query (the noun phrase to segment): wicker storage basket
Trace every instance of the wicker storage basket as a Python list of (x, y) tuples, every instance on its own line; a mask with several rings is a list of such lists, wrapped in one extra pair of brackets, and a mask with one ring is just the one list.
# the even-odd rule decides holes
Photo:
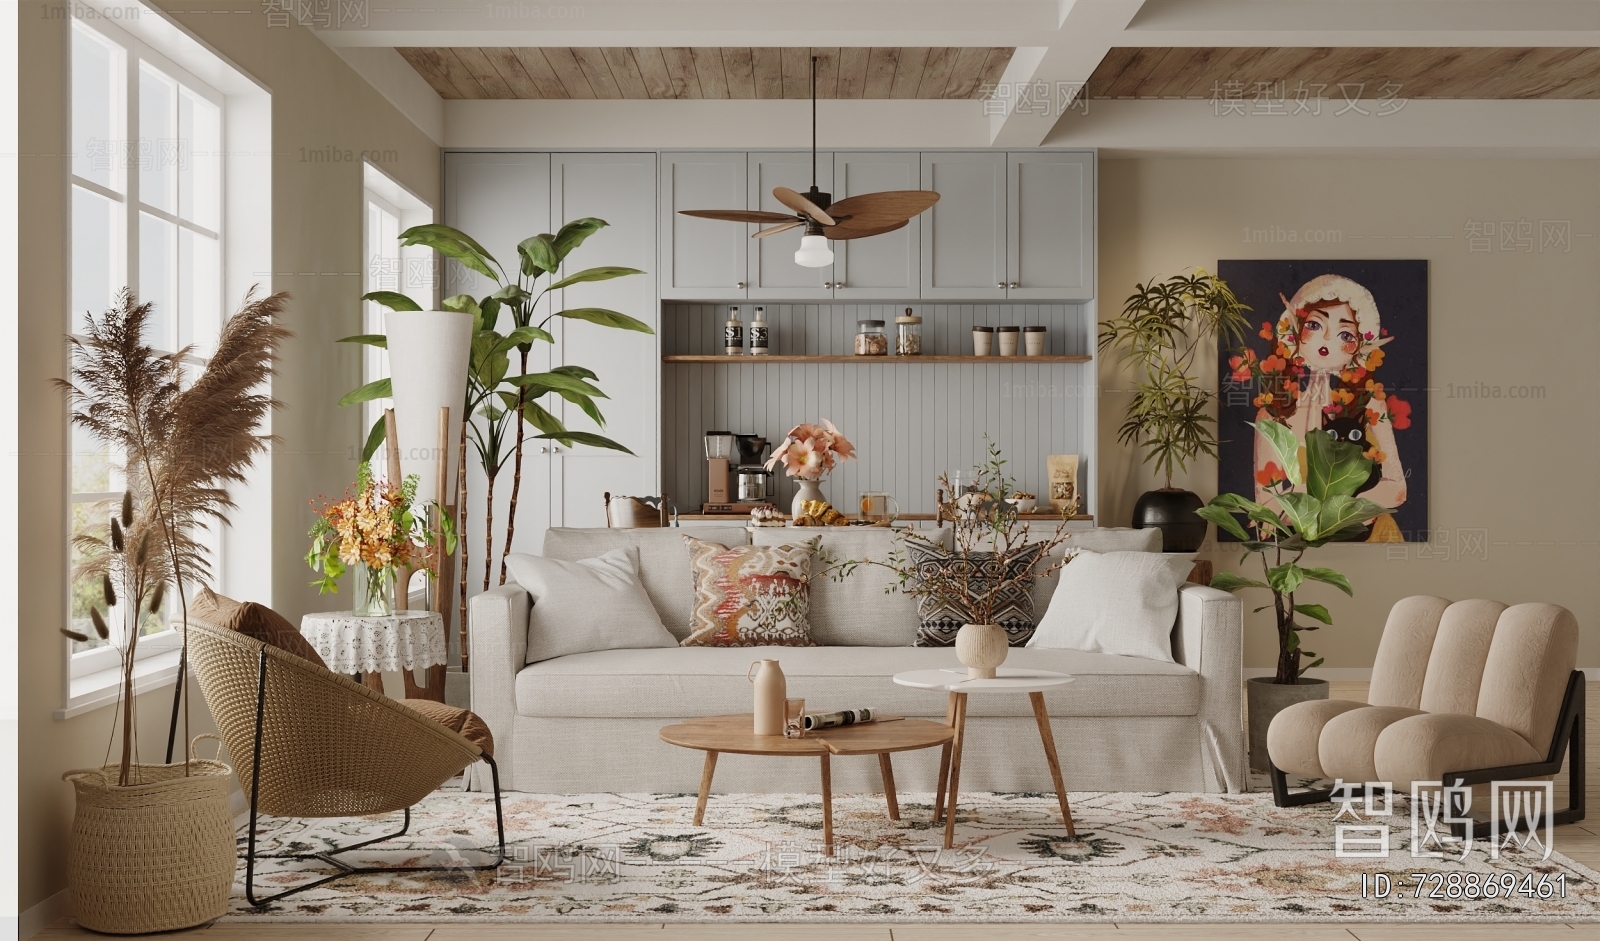
[(68, 878), (80, 926), (102, 933), (127, 934), (173, 930), (200, 925), (227, 913), (236, 867), (234, 827), (229, 808), (231, 768), (218, 760), (191, 759), (186, 777), (183, 764), (135, 766), (139, 785), (117, 786), (118, 766), (70, 771), (62, 776), (76, 788), (76, 807), (69, 849)]

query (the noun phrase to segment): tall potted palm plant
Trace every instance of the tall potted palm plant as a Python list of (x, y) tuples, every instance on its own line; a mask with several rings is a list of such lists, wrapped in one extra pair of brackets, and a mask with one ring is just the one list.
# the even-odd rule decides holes
[[(121, 653), (121, 679), (112, 742), (120, 742), (119, 759), (100, 768), (71, 771), (63, 776), (75, 787), (76, 807), (69, 850), (68, 876), (81, 926), (107, 933), (134, 933), (186, 928), (217, 918), (228, 908), (235, 866), (233, 828), (229, 805), (231, 770), (226, 764), (191, 757), (187, 742), (181, 762), (161, 764), (141, 763), (135, 729), (134, 667), (141, 635), (174, 601), (186, 625), (188, 591), (209, 581), (209, 558), (199, 530), (206, 523), (224, 524), (234, 506), (227, 485), (244, 482), (244, 472), (269, 440), (256, 432), (275, 402), (263, 392), (278, 346), (289, 334), (275, 323), (288, 295), (252, 298), (224, 324), (208, 366), (186, 385), (184, 361), (190, 350), (158, 354), (143, 341), (152, 308), (125, 291), (103, 316), (89, 316), (82, 338), (70, 338), (73, 360), (70, 379), (57, 381), (72, 406), (71, 422), (107, 446), (122, 463), (127, 486), (119, 506), (104, 506), (106, 522), (74, 537), (84, 561), (78, 575), (100, 578), (102, 596), (89, 617), (95, 634)], [(185, 636), (175, 696), (181, 697), (187, 717)], [(62, 629), (74, 641), (88, 641), (87, 634)], [(179, 700), (174, 698), (174, 731)]]
[(1102, 324), (1099, 348), (1119, 350), (1134, 375), (1134, 395), (1118, 434), (1118, 441), (1143, 448), (1145, 463), (1153, 463), (1164, 478), (1164, 487), (1142, 494), (1135, 506), (1132, 525), (1138, 528), (1155, 527), (1162, 530), (1164, 551), (1195, 551), (1203, 543), (1207, 524), (1195, 513), (1204, 503), (1194, 492), (1172, 486), (1174, 469), (1183, 470), (1201, 454), (1216, 456), (1215, 418), (1210, 414), (1215, 393), (1200, 386), (1194, 372), (1198, 355), (1212, 341), (1239, 340), (1248, 324), (1243, 314), (1250, 308), (1240, 303), (1223, 280), (1199, 268), (1192, 274), (1139, 284), (1126, 301), (1122, 314)]

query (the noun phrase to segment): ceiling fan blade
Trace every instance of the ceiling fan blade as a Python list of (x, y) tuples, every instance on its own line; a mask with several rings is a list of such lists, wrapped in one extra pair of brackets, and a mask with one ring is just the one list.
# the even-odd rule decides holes
[(824, 227), (823, 232), (826, 237), (831, 240), (844, 240), (869, 237), (882, 234), (902, 228), (908, 224), (909, 220), (902, 220), (893, 224), (874, 228), (853, 228), (843, 225)]
[(795, 222), (794, 216), (788, 214), (758, 211), (728, 210), (680, 210), (680, 214), (696, 217), (724, 221), (762, 224), (791, 222)]
[(932, 207), (941, 198), (937, 192), (921, 190), (905, 190), (870, 193), (847, 198), (832, 205), (830, 209), (840, 225), (850, 228), (875, 228), (910, 219)]
[(798, 221), (789, 221), (787, 223), (769, 228), (762, 229), (752, 234), (752, 238), (763, 238), (802, 227), (805, 223)]
[(813, 203), (805, 196), (791, 189), (784, 187), (776, 187), (773, 191), (774, 196), (784, 205), (815, 220), (825, 226), (831, 226), (836, 224), (835, 219)]

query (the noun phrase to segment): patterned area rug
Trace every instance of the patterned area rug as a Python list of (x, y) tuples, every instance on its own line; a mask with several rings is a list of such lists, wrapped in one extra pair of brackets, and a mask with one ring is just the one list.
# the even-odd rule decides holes
[[(1388, 858), (1335, 858), (1335, 805), (1277, 809), (1268, 795), (1084, 793), (1071, 795), (1078, 835), (1071, 840), (1052, 812), (1054, 798), (1038, 794), (963, 794), (954, 851), (941, 850), (942, 831), (929, 824), (931, 795), (904, 794), (901, 822), (888, 821), (880, 795), (841, 796), (835, 799), (836, 856), (822, 855), (819, 800), (805, 795), (713, 795), (702, 827), (692, 826), (694, 795), (505, 795), (510, 861), (496, 873), (360, 876), (341, 880), (255, 911), (243, 901), (242, 864), (232, 921), (783, 921), (995, 921), (1600, 921), (1600, 875), (1557, 853), (1511, 847), (1492, 860), (1481, 844), (1462, 859), (1415, 859), (1406, 801), (1397, 798), (1390, 826)], [(481, 862), (495, 832), (492, 800), (478, 793), (438, 792), (416, 808), (410, 833), (385, 853), (358, 851), (345, 856), (351, 863), (405, 865)], [(396, 830), (399, 815), (369, 819), (300, 822), (266, 819), (265, 853), (306, 853)], [(269, 860), (256, 876), (263, 895), (331, 871), (314, 863)]]

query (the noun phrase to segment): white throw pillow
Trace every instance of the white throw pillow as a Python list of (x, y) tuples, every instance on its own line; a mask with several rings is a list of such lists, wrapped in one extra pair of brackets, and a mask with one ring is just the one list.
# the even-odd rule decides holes
[(525, 554), (511, 554), (507, 564), (514, 581), (532, 595), (526, 664), (568, 655), (609, 649), (675, 647), (678, 641), (667, 631), (645, 591), (639, 575), (639, 549), (630, 546), (610, 550), (595, 558), (572, 562)]
[(1143, 552), (1095, 552), (1083, 549), (1063, 569), (1050, 603), (1027, 646), (1043, 648), (1071, 649), (1173, 662), (1170, 636), (1179, 611), (1179, 592), (1194, 564), (1192, 555)]

